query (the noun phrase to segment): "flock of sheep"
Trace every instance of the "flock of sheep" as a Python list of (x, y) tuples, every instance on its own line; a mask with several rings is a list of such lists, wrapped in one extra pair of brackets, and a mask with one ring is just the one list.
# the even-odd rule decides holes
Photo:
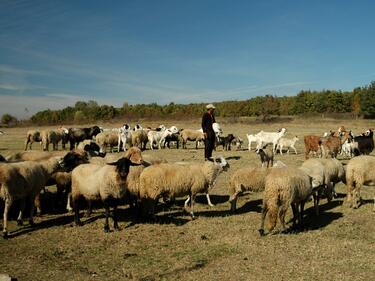
[[(204, 139), (202, 130), (186, 129), (180, 130), (175, 126), (168, 128), (162, 125), (155, 129), (144, 129), (138, 124), (133, 128), (127, 124), (117, 129), (105, 129), (95, 126), (88, 128), (63, 128), (42, 131), (32, 130), (27, 132), (24, 152), (16, 153), (5, 158), (0, 155), (0, 196), (5, 202), (4, 210), (3, 237), (8, 237), (7, 220), (10, 207), (14, 201), (20, 200), (20, 208), (17, 223), (22, 226), (22, 218), (26, 203), (30, 204), (29, 222), (33, 225), (34, 206), (41, 208), (40, 193), (47, 185), (57, 185), (56, 207), (61, 207), (67, 201), (66, 209), (74, 211), (74, 218), (76, 225), (81, 225), (80, 214), (80, 198), (87, 200), (87, 216), (91, 214), (91, 202), (101, 199), (105, 210), (105, 218), (104, 231), (109, 232), (110, 207), (114, 208), (112, 216), (114, 228), (118, 230), (117, 208), (124, 198), (132, 208), (140, 208), (144, 216), (151, 217), (155, 216), (155, 207), (160, 199), (171, 201), (178, 197), (186, 197), (185, 206), (186, 211), (190, 202), (190, 215), (194, 219), (194, 203), (196, 195), (200, 193), (206, 194), (209, 206), (213, 206), (208, 193), (214, 187), (219, 175), (230, 167), (225, 157), (217, 157), (210, 161), (188, 163), (184, 162), (169, 163), (165, 160), (141, 154), (149, 146), (150, 150), (159, 149), (174, 143), (178, 149), (180, 141), (185, 149), (188, 141), (194, 141), (196, 148)], [(304, 204), (313, 196), (316, 215), (319, 215), (319, 200), (325, 197), (329, 201), (336, 196), (335, 183), (342, 182), (348, 185), (347, 201), (351, 207), (358, 208), (361, 202), (360, 191), (362, 185), (375, 185), (375, 157), (369, 156), (374, 147), (372, 129), (359, 136), (355, 136), (341, 126), (338, 131), (321, 136), (304, 136), (306, 161), (299, 167), (287, 166), (279, 160), (274, 165), (274, 155), (286, 149), (288, 154), (291, 147), (297, 155), (295, 145), (299, 138), (285, 139), (286, 129), (282, 128), (279, 132), (267, 132), (263, 131), (253, 135), (247, 134), (248, 150), (252, 149), (251, 144), (255, 141), (262, 167), (251, 165), (234, 171), (229, 180), (228, 188), (231, 211), (235, 212), (238, 196), (244, 191), (263, 192), (263, 203), (259, 233), (265, 235), (264, 224), (268, 218), (268, 232), (273, 231), (279, 218), (282, 230), (286, 230), (285, 215), (290, 205), (293, 212), (293, 227), (303, 227)], [(230, 150), (232, 144), (241, 149), (242, 139), (231, 134), (224, 136), (220, 125), (215, 122), (216, 145), (222, 145), (223, 149)], [(344, 153), (351, 158), (345, 168), (336, 156)], [(33, 142), (39, 142), (43, 151), (29, 151)], [(58, 150), (58, 145), (61, 141), (63, 150), (68, 142), (71, 151)], [(112, 153), (115, 147), (121, 154), (105, 154), (108, 148)], [(311, 151), (319, 157), (308, 159)], [(48, 152), (51, 143), (53, 152)]]

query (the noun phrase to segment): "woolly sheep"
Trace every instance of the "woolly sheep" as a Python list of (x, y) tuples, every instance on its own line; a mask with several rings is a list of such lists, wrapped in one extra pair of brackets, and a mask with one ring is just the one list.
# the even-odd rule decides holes
[[(353, 158), (348, 162), (346, 172), (346, 181), (348, 190), (347, 193), (347, 201), (350, 207), (358, 208), (361, 203), (361, 199), (360, 192), (363, 185), (371, 186), (375, 186), (375, 156), (362, 155)], [(374, 198), (374, 203), (373, 210), (375, 213), (375, 195)]]
[(182, 146), (185, 150), (187, 141), (195, 141), (196, 143), (196, 150), (198, 147), (198, 142), (204, 140), (204, 135), (202, 131), (191, 129), (183, 129), (180, 134), (183, 142), (182, 141)]
[(62, 159), (59, 157), (55, 157), (41, 162), (29, 161), (16, 163), (2, 164), (0, 167), (0, 197), (5, 200), (4, 214), (3, 235), (6, 239), (8, 234), (7, 229), (7, 215), (10, 207), (14, 201), (14, 200), (21, 199), (21, 206), (19, 215), (17, 221), (19, 225), (22, 225), (22, 215), (25, 204), (25, 200), (28, 199), (30, 203), (30, 212), (29, 221), (30, 225), (33, 225), (34, 203), (36, 197), (45, 186), (52, 173), (53, 173), (62, 168), (69, 170), (73, 168), (77, 159), (73, 152), (67, 155)]
[[(30, 151), (32, 148), (32, 144), (35, 142), (39, 142), (41, 145), (42, 138), (41, 140), (41, 135), (39, 130), (30, 130), (26, 132), (28, 133), (27, 134), (25, 144), (25, 152), (29, 146)], [(41, 147), (42, 149), (42, 146)]]
[(315, 159), (318, 161), (322, 163), (324, 167), (325, 171), (327, 190), (327, 199), (330, 201), (332, 198), (332, 196), (337, 197), (337, 195), (335, 191), (335, 184), (341, 181), (341, 182), (346, 183), (346, 173), (344, 167), (340, 161), (334, 158), (332, 159), (328, 158), (330, 159)]
[(168, 196), (172, 198), (189, 195), (191, 198), (191, 204), (190, 213), (193, 219), (194, 217), (194, 206), (195, 196), (199, 193), (207, 193), (210, 187), (213, 187), (220, 173), (227, 170), (229, 165), (223, 157), (217, 157), (214, 161), (215, 162), (207, 161), (201, 164), (180, 165), (165, 163), (166, 164), (153, 165), (144, 169), (140, 177), (140, 197), (149, 214), (154, 214), (154, 208), (158, 199), (163, 196)]
[(259, 230), (260, 234), (264, 236), (264, 223), (267, 214), (268, 216), (268, 228), (270, 233), (276, 225), (277, 218), (278, 216), (281, 223), (282, 230), (285, 230), (285, 215), (290, 204), (292, 207), (294, 216), (293, 223), (295, 225), (298, 217), (298, 224), (302, 226), (304, 204), (312, 193), (312, 187), (313, 189), (311, 178), (303, 171), (294, 167), (281, 167), (276, 169), (271, 169), (270, 173), (266, 176), (265, 183), (265, 187), (261, 220), (261, 226)]
[(76, 225), (82, 225), (79, 215), (78, 199), (82, 196), (89, 202), (93, 200), (102, 200), (105, 210), (105, 218), (104, 231), (109, 232), (109, 225), (108, 221), (110, 209), (110, 204), (113, 203), (113, 215), (114, 227), (117, 231), (119, 229), (117, 219), (117, 210), (118, 200), (124, 197), (127, 194), (126, 181), (131, 165), (139, 164), (141, 163), (133, 163), (127, 158), (123, 157), (115, 162), (104, 165), (86, 164), (81, 165), (72, 171), (72, 197), (73, 207), (75, 214), (75, 221)]
[(95, 140), (99, 145), (103, 147), (103, 148), (105, 151), (108, 146), (110, 147), (110, 151), (113, 152), (113, 147), (117, 147), (118, 145), (118, 135), (116, 132), (108, 131), (109, 132), (104, 132), (97, 134)]
[(142, 129), (140, 129), (133, 131), (131, 134), (131, 141), (132, 145), (141, 148), (142, 150), (146, 150), (146, 145), (148, 141), (148, 138), (147, 131)]
[(41, 139), (43, 150), (49, 151), (49, 144), (52, 144), (53, 148), (53, 150), (57, 150), (58, 148), (58, 144), (61, 140), (62, 144), (62, 148), (65, 149), (65, 144), (67, 143), (68, 139), (68, 129), (64, 128), (58, 128), (60, 129), (52, 130), (43, 130), (41, 133)]
[(231, 177), (229, 181), (229, 192), (230, 196), (229, 201), (231, 204), (231, 211), (234, 212), (236, 211), (236, 205), (237, 199), (239, 194), (245, 191), (258, 192), (263, 192), (265, 185), (265, 176), (269, 173), (270, 169), (250, 166), (236, 170)]

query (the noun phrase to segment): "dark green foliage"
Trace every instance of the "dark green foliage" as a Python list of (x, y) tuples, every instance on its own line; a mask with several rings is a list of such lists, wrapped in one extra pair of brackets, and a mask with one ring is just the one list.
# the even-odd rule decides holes
[(17, 118), (9, 114), (6, 114), (2, 115), (1, 119), (1, 123), (6, 125), (11, 126), (16, 125), (18, 122)]
[[(302, 90), (295, 96), (288, 96), (278, 97), (274, 95), (258, 96), (247, 100), (237, 101), (225, 101), (215, 103), (216, 109), (216, 116), (223, 117), (258, 116), (265, 122), (271, 115), (294, 115), (335, 113), (351, 113), (357, 118), (361, 113), (366, 117), (375, 118), (375, 82), (371, 82), (368, 86), (361, 88), (356, 88), (351, 92), (345, 92), (333, 90), (312, 91), (308, 90)], [(39, 124), (77, 123), (91, 122), (99, 120), (109, 120), (117, 117), (129, 119), (152, 118), (178, 118), (200, 117), (205, 110), (205, 103), (176, 104), (172, 102), (166, 105), (159, 105), (155, 103), (130, 105), (126, 101), (121, 108), (114, 108), (113, 106), (101, 105), (94, 101), (77, 101), (74, 107), (67, 107), (61, 110), (47, 110), (39, 112), (31, 117), (31, 122)]]

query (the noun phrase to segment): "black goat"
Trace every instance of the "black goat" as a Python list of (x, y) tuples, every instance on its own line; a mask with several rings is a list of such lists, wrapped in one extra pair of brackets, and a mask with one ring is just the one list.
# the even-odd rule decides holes
[(223, 150), (231, 150), (231, 143), (235, 138), (233, 134), (229, 134), (225, 137), (217, 136), (216, 145), (216, 146), (221, 145), (223, 146)]

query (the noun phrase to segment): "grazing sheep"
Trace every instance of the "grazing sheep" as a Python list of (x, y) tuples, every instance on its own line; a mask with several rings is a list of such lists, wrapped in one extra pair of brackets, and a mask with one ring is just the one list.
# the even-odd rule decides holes
[(105, 210), (105, 217), (104, 231), (108, 233), (110, 229), (108, 221), (110, 210), (110, 204), (113, 203), (113, 215), (114, 227), (117, 231), (119, 229), (117, 219), (117, 210), (118, 200), (124, 197), (127, 193), (126, 180), (131, 166), (136, 164), (124, 157), (115, 162), (104, 165), (86, 164), (81, 165), (72, 171), (72, 197), (73, 207), (75, 214), (75, 221), (76, 225), (82, 225), (79, 215), (78, 199), (82, 196), (88, 201), (97, 200), (102, 200)]
[[(29, 146), (30, 151), (32, 149), (32, 145), (34, 142), (38, 142), (42, 145), (43, 144), (41, 144), (42, 140), (40, 131), (36, 130), (29, 130), (27, 133), (25, 144), (25, 152)], [(43, 147), (41, 145), (41, 148)]]
[(274, 156), (273, 149), (267, 148), (267, 145), (263, 147), (257, 147), (256, 152), (260, 157), (261, 162), (262, 166), (263, 167), (266, 162), (267, 164), (267, 169), (270, 165), (271, 167), (273, 166)]
[(198, 147), (198, 142), (204, 140), (204, 136), (203, 132), (199, 130), (189, 129), (183, 129), (180, 134), (183, 142), (182, 141), (182, 145), (183, 149), (186, 149), (186, 145), (187, 141), (195, 141), (196, 143), (196, 150)]
[(290, 147), (291, 148), (293, 148), (295, 152), (296, 155), (297, 153), (297, 151), (295, 147), (296, 142), (300, 140), (299, 139), (296, 135), (293, 139), (281, 138), (280, 139), (278, 143), (277, 148), (280, 152), (281, 156), (284, 147), (287, 148), (287, 154), (289, 154)]
[(231, 204), (231, 211), (234, 212), (236, 211), (236, 205), (237, 199), (239, 194), (245, 191), (258, 192), (262, 192), (265, 187), (265, 178), (271, 169), (250, 166), (236, 170), (229, 180), (229, 192), (230, 196), (229, 201)]
[(0, 167), (0, 197), (5, 200), (4, 215), (3, 236), (7, 239), (7, 215), (10, 207), (15, 200), (21, 199), (21, 206), (19, 215), (17, 221), (19, 225), (22, 225), (22, 215), (25, 205), (25, 200), (30, 201), (30, 212), (29, 221), (30, 225), (33, 225), (34, 203), (36, 197), (45, 185), (52, 174), (62, 168), (68, 171), (75, 167), (72, 164), (76, 163), (77, 157), (73, 153), (67, 154), (62, 160), (60, 157), (56, 157), (43, 161), (38, 162), (32, 161), (28, 161), (16, 163), (2, 164)]
[[(360, 192), (363, 185), (371, 186), (375, 186), (375, 157), (366, 155), (355, 157), (350, 160), (347, 165), (346, 172), (346, 181), (348, 190), (347, 195), (347, 201), (350, 207), (357, 208), (361, 205), (361, 199)], [(373, 210), (375, 213), (375, 195), (374, 198), (374, 205)]]
[(341, 182), (346, 183), (346, 173), (344, 167), (340, 161), (334, 158), (330, 159), (325, 159), (321, 158), (323, 159), (315, 159), (317, 160), (321, 163), (323, 164), (325, 170), (326, 184), (327, 188), (326, 191), (326, 195), (329, 202), (333, 197), (337, 197), (337, 195), (335, 189), (335, 184)]
[[(207, 193), (210, 187), (214, 186), (218, 176), (222, 171), (226, 171), (229, 165), (223, 157), (217, 157), (214, 161), (215, 162), (207, 161), (201, 164), (181, 165), (172, 164), (164, 163), (166, 164), (153, 165), (144, 169), (140, 177), (140, 197), (144, 206), (146, 206), (150, 214), (154, 215), (154, 208), (157, 201), (160, 197), (168, 197), (172, 198), (189, 195), (191, 199), (190, 215), (194, 218), (194, 204), (195, 198), (198, 193)], [(185, 203), (185, 208), (188, 206)]]
[(96, 135), (95, 142), (101, 146), (102, 146), (104, 150), (105, 152), (108, 146), (110, 147), (110, 151), (113, 152), (113, 148), (118, 146), (118, 134), (115, 132), (109, 131), (107, 132), (103, 132)]
[(285, 215), (290, 204), (293, 210), (293, 223), (295, 226), (297, 219), (300, 226), (302, 226), (303, 212), (305, 202), (311, 195), (313, 191), (312, 179), (303, 171), (294, 167), (281, 167), (276, 169), (271, 169), (265, 180), (265, 187), (261, 220), (261, 226), (259, 230), (260, 235), (264, 235), (264, 223), (267, 213), (268, 215), (268, 228), (270, 233), (276, 225), (277, 218), (279, 218), (283, 230), (285, 230)]

